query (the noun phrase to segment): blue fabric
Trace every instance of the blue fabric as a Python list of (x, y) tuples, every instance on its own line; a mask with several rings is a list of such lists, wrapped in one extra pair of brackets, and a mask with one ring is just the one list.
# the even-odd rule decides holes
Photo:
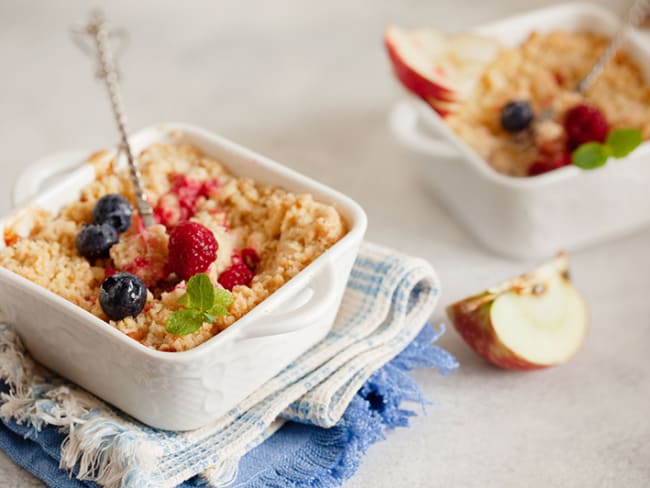
[[(239, 488), (278, 487), (337, 487), (357, 471), (362, 457), (370, 445), (384, 438), (387, 431), (396, 427), (406, 427), (413, 412), (402, 407), (404, 401), (419, 402), (424, 408), (425, 402), (417, 383), (405, 373), (416, 367), (434, 368), (445, 375), (458, 367), (453, 356), (431, 342), (440, 334), (427, 324), (413, 342), (395, 358), (371, 376), (350, 404), (340, 422), (332, 428), (325, 429), (310, 425), (290, 422), (259, 446), (248, 453), (240, 462), (238, 476), (231, 486)], [(70, 488), (94, 488), (99, 486), (92, 482), (76, 480), (58, 468), (60, 445), (65, 435), (50, 426), (38, 430), (4, 419), (0, 425), (0, 446), (15, 462), (51, 487)], [(205, 487), (205, 481), (196, 477), (181, 484), (182, 488)], [(6, 390), (6, 385), (0, 383), (0, 390)]]

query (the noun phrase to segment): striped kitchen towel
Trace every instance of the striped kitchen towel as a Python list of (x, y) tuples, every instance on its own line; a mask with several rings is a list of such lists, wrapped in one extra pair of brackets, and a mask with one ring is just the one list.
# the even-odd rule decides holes
[[(0, 324), (0, 377), (10, 388), (0, 396), (0, 416), (35, 429), (58, 425), (67, 436), (61, 445), (60, 466), (71, 471), (78, 479), (91, 480), (108, 487), (132, 486), (173, 487), (199, 474), (211, 486), (226, 486), (236, 480), (240, 459), (278, 430), (286, 420), (330, 428), (337, 424), (354, 398), (370, 377), (411, 343), (433, 311), (439, 295), (439, 285), (435, 272), (428, 263), (372, 244), (364, 244), (354, 265), (341, 308), (332, 331), (320, 342), (226, 415), (211, 425), (191, 432), (176, 433), (152, 429), (129, 418), (82, 390), (42, 369), (31, 360), (10, 328)], [(456, 362), (448, 356), (441, 371), (452, 370)]]

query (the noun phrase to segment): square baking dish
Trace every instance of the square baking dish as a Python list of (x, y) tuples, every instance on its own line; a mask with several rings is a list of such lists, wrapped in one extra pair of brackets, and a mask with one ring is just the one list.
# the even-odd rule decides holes
[[(0, 267), (0, 311), (6, 322), (14, 326), (28, 350), (37, 361), (146, 424), (166, 430), (190, 430), (206, 425), (232, 408), (326, 335), (333, 323), (366, 228), (366, 214), (356, 202), (332, 189), (234, 143), (201, 129), (185, 124), (166, 124), (145, 129), (130, 138), (135, 154), (156, 142), (190, 143), (222, 163), (236, 175), (249, 177), (261, 183), (277, 186), (295, 193), (311, 193), (316, 200), (335, 206), (350, 228), (344, 237), (256, 307), (225, 330), (197, 347), (184, 352), (162, 352), (147, 348), (102, 320), (53, 293), (5, 269)], [(42, 208), (55, 213), (64, 205), (76, 199), (81, 189), (95, 178), (95, 168), (78, 153), (69, 153), (41, 161), (31, 166), (18, 181), (14, 195), (17, 201), (38, 193), (26, 207)], [(41, 192), (40, 187), (50, 176), (75, 168), (54, 185)], [(11, 217), (0, 220), (0, 232), (11, 222)]]
[[(421, 99), (412, 96), (394, 108), (390, 120), (393, 133), (404, 146), (425, 156), (422, 166), (427, 183), (458, 221), (484, 246), (499, 254), (518, 259), (545, 258), (562, 249), (572, 250), (629, 233), (650, 223), (650, 142), (645, 142), (626, 158), (609, 162), (604, 168), (586, 172), (570, 165), (535, 177), (517, 178), (498, 173), (446, 125), (445, 121)], [(557, 29), (589, 31), (612, 36), (620, 24), (619, 18), (606, 9), (590, 4), (574, 3), (540, 9), (477, 28), (473, 32), (491, 37), (508, 46), (519, 45), (532, 32), (546, 32)], [(650, 42), (637, 32), (628, 31), (623, 47), (640, 65), (646, 78), (650, 81)]]

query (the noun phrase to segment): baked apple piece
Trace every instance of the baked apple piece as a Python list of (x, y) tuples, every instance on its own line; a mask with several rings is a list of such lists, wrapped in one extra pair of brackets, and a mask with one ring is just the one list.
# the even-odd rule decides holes
[(578, 351), (586, 335), (588, 319), (586, 304), (578, 291), (570, 281), (568, 273), (568, 260), (565, 254), (560, 254), (552, 261), (529, 273), (503, 283), (480, 294), (450, 305), (447, 312), (456, 329), (471, 348), (484, 359), (499, 367), (517, 370), (528, 370), (557, 365), (566, 362)]
[(447, 35), (434, 29), (428, 28), (405, 30), (391, 25), (385, 30), (384, 41), (396, 76), (407, 89), (427, 102), (443, 116), (455, 110), (454, 102), (461, 100), (469, 94), (474, 84), (480, 77), (486, 65), (495, 58), (501, 46), (495, 41), (482, 36), (467, 34)]

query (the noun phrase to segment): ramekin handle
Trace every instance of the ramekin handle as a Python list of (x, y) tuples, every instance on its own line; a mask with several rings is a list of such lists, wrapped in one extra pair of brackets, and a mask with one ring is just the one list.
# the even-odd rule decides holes
[(53, 177), (71, 170), (81, 165), (86, 159), (90, 151), (76, 150), (78, 151), (69, 151), (44, 158), (33, 163), (26, 167), (19, 175), (14, 185), (12, 197), (12, 203), (14, 207), (18, 207), (38, 195), (48, 180)]
[(402, 101), (393, 109), (390, 115), (390, 126), (393, 133), (400, 142), (411, 149), (427, 155), (442, 159), (456, 159), (460, 156), (458, 150), (445, 141), (436, 139), (422, 132), (418, 127), (418, 114), (416, 108), (408, 101)]
[(307, 287), (296, 294), (292, 301), (296, 308), (287, 312), (278, 312), (265, 317), (258, 323), (242, 331), (238, 335), (237, 340), (245, 340), (289, 333), (306, 328), (317, 323), (320, 317), (330, 308), (334, 307), (337, 295), (336, 279), (332, 265), (326, 265), (323, 271), (316, 276)]

